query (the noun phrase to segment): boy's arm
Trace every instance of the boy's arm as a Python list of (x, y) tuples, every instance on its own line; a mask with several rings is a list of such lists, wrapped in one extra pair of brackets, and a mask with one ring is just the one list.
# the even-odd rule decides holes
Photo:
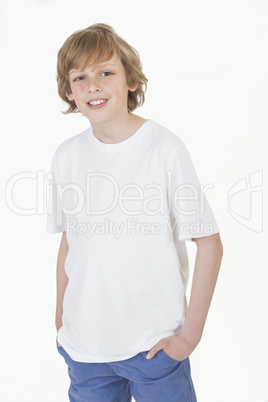
[(189, 343), (191, 348), (195, 348), (201, 339), (212, 297), (214, 292), (223, 254), (223, 247), (218, 233), (210, 236), (201, 238), (193, 239), (197, 246), (197, 251), (190, 300), (185, 322), (181, 332), (182, 337)]
[(65, 268), (64, 267), (69, 248), (65, 231), (64, 230), (62, 237), (59, 249), (57, 261), (57, 272), (56, 276), (57, 280), (57, 288), (56, 311), (56, 316), (55, 321), (57, 332), (62, 325), (63, 302), (63, 299), (66, 287), (68, 283), (68, 278), (65, 272)]
[(207, 315), (214, 291), (219, 271), (223, 253), (223, 247), (218, 233), (210, 236), (194, 239), (197, 246), (197, 251), (190, 299), (189, 306), (184, 325), (180, 334), (164, 338), (157, 343), (147, 354), (146, 358), (152, 358), (159, 350), (164, 349), (169, 356), (176, 360), (182, 360), (188, 357), (197, 346), (201, 339)]

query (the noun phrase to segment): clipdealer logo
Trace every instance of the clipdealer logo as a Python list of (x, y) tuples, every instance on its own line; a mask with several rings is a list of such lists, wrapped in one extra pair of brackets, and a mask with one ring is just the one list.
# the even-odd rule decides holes
[(233, 185), (228, 192), (227, 199), (227, 207), (230, 214), (239, 224), (257, 233), (261, 233), (263, 229), (263, 170), (261, 169), (252, 173), (247, 177), (242, 178)]
[[(204, 186), (185, 183), (173, 188), (171, 174), (168, 178), (167, 189), (165, 184), (153, 183), (149, 183), (141, 185), (133, 182), (120, 186), (116, 179), (112, 176), (103, 172), (86, 173), (85, 178), (85, 186), (75, 183), (57, 184), (54, 180), (54, 175), (50, 172), (45, 176), (44, 172), (40, 170), (36, 172), (21, 172), (14, 175), (10, 178), (6, 185), (6, 203), (10, 210), (19, 215), (24, 215), (45, 214), (52, 215), (59, 212), (57, 206), (66, 215), (74, 216), (85, 210), (88, 215), (101, 215), (106, 214), (118, 207), (124, 214), (132, 216), (143, 214), (150, 216), (161, 214), (166, 214), (168, 209), (172, 207), (181, 215), (188, 216), (205, 213), (205, 192), (213, 185)], [(23, 207), (19, 205), (22, 200), (17, 200), (14, 194), (16, 186), (20, 187), (28, 185), (29, 181), (35, 186), (35, 199), (32, 200), (34, 205), (30, 208)], [(171, 197), (166, 197), (168, 192)]]
[[(14, 214), (28, 216), (49, 214), (48, 201), (49, 192), (53, 186), (54, 175), (50, 172), (46, 173), (42, 170), (35, 171), (25, 171), (19, 172), (10, 177), (6, 184), (5, 200), (8, 207)], [(263, 230), (263, 170), (259, 169), (234, 183), (230, 188), (227, 194), (227, 210), (231, 217), (238, 223), (248, 229), (260, 234)], [(146, 207), (148, 215), (152, 215), (155, 213), (163, 213), (163, 204), (160, 200), (164, 193), (160, 186), (155, 183), (148, 185), (147, 190), (151, 189), (158, 190), (159, 195), (151, 195), (145, 202), (142, 208)], [(176, 189), (175, 196), (173, 200), (175, 208), (180, 208), (180, 202), (187, 200), (190, 202), (198, 199), (198, 191), (192, 185), (185, 185), (184, 189), (180, 188)], [(122, 192), (118, 192), (117, 184), (112, 177), (113, 184), (119, 198), (119, 203), (123, 209), (127, 202), (144, 196), (144, 190), (137, 186), (135, 187), (136, 195), (128, 196)], [(65, 191), (70, 191), (74, 190), (77, 194), (78, 202), (76, 206), (79, 209), (84, 196), (83, 189), (76, 184), (74, 188), (70, 185), (65, 187)], [(160, 209), (156, 210), (152, 212), (148, 207), (151, 202), (155, 202), (159, 199)], [(199, 201), (198, 209), (201, 214), (203, 213), (204, 199), (201, 197)], [(203, 187), (203, 194), (209, 190), (214, 187), (213, 183)], [(180, 211), (180, 213), (187, 215), (195, 214), (194, 210), (185, 210)], [(137, 215), (137, 211), (127, 212), (131, 215)], [(27, 202), (22, 206), (26, 193), (27, 195)], [(62, 197), (64, 191), (57, 195), (54, 195)], [(126, 187), (133, 187), (133, 182)], [(169, 183), (171, 179), (169, 176)]]

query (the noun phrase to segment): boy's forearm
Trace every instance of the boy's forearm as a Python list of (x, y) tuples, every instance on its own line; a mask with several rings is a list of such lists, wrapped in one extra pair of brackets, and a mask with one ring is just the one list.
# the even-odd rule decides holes
[(192, 239), (196, 242), (197, 250), (193, 279), (189, 306), (184, 325), (181, 334), (189, 343), (195, 346), (198, 344), (202, 336), (203, 331), (206, 319), (216, 284), (222, 258), (223, 249), (219, 234), (214, 235), (198, 239)]
[(55, 321), (57, 332), (62, 325), (63, 302), (64, 295), (68, 282), (68, 278), (65, 272), (65, 262), (69, 249), (66, 237), (66, 232), (63, 232), (61, 243), (59, 249), (57, 263), (57, 289), (56, 310), (56, 314)]
[(185, 359), (191, 354), (198, 344), (201, 339), (207, 315), (217, 280), (223, 252), (222, 244), (218, 233), (210, 236), (197, 239), (193, 239), (196, 243), (197, 247), (197, 251), (189, 306), (185, 321), (180, 334), (163, 338), (148, 351), (146, 358), (151, 359), (159, 350), (164, 349), (169, 356), (176, 360), (181, 361)]

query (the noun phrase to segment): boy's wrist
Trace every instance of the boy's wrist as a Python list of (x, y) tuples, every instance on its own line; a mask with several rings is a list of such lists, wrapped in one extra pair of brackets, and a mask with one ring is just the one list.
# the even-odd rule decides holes
[(58, 326), (56, 324), (56, 330), (58, 334), (59, 330), (62, 326), (62, 324)]
[(194, 325), (188, 325), (186, 321), (179, 335), (187, 342), (193, 347), (196, 347), (201, 340), (203, 331), (203, 327), (201, 328), (200, 326)]
[(189, 334), (187, 331), (183, 331), (183, 329), (179, 335), (180, 337), (184, 342), (186, 345), (187, 343), (189, 347), (193, 349), (198, 345), (201, 339), (201, 335), (197, 334), (193, 332)]
[(55, 324), (57, 332), (58, 332), (60, 328), (63, 324), (61, 319), (56, 319)]

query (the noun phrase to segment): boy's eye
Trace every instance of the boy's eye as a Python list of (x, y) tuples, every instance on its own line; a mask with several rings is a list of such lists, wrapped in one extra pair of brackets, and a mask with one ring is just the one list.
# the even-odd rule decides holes
[(75, 81), (80, 81), (84, 79), (84, 77), (78, 77), (73, 80)]

